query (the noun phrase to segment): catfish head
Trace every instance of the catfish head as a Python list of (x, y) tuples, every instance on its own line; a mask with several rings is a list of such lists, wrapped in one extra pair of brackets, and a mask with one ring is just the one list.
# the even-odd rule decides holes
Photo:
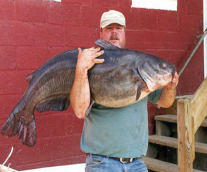
[(165, 86), (171, 82), (174, 75), (175, 71), (176, 70), (175, 65), (157, 57), (157, 56), (152, 55), (148, 54), (142, 54), (143, 58), (142, 56), (143, 60), (139, 63), (138, 64), (138, 71), (140, 75), (147, 85), (149, 91), (152, 92)]

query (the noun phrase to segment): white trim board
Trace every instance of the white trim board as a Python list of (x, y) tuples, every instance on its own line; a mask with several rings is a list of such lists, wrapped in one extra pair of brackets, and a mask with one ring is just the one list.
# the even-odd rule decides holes
[[(204, 78), (207, 77), (207, 34), (204, 39), (204, 44), (203, 42), (204, 48)], [(203, 28), (204, 32), (207, 27), (207, 1), (205, 0), (203, 0)]]
[(132, 0), (132, 6), (130, 7), (141, 8), (153, 9), (166, 10), (177, 11), (177, 0)]

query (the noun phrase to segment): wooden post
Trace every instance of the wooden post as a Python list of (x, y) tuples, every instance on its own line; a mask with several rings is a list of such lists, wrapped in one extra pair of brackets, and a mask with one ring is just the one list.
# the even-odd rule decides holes
[(207, 115), (207, 76), (205, 79), (199, 87), (194, 95), (194, 97), (192, 101), (191, 100), (192, 108), (192, 116), (193, 116), (195, 121), (194, 128), (194, 133), (196, 133), (196, 132), (203, 121)]
[(193, 172), (193, 162), (195, 158), (195, 134), (197, 130), (206, 116), (207, 116), (207, 76), (196, 92), (193, 97), (193, 98), (191, 102), (188, 98), (178, 100), (177, 105), (177, 116), (178, 122), (177, 120), (178, 134), (178, 162), (179, 172)]
[(193, 162), (195, 157), (194, 130), (194, 122), (193, 118), (191, 114), (191, 101), (188, 99), (180, 99), (178, 102), (177, 106), (178, 112), (177, 111), (178, 121), (178, 162), (179, 172), (193, 172)]

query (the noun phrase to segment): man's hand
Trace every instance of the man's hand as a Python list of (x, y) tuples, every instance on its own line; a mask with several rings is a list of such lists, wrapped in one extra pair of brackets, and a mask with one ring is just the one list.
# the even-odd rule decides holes
[(175, 73), (172, 80), (169, 84), (165, 86), (167, 89), (168, 90), (172, 90), (176, 89), (177, 86), (179, 81), (179, 77), (176, 71)]
[(77, 65), (83, 69), (84, 69), (88, 70), (94, 66), (94, 64), (99, 63), (103, 63), (104, 61), (104, 59), (95, 59), (100, 56), (105, 52), (102, 49), (100, 52), (100, 48), (101, 47), (97, 48), (91, 47), (93, 48), (85, 49), (82, 51), (81, 48), (78, 48), (78, 60)]

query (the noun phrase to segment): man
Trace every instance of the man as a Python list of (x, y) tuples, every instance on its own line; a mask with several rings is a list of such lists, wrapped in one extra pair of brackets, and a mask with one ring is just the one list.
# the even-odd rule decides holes
[[(105, 52), (99, 48), (90, 48), (82, 51), (79, 47), (79, 51), (74, 81), (70, 96), (71, 105), (77, 117), (84, 120), (84, 125), (81, 142), (81, 147), (82, 151), (86, 152), (87, 157), (86, 162), (86, 172), (125, 172), (123, 171), (132, 172), (146, 172), (147, 170), (142, 158), (146, 153), (148, 145), (148, 125), (147, 100), (162, 107), (169, 107), (173, 103), (176, 93), (176, 86), (178, 83), (178, 75), (176, 73), (171, 83), (165, 86), (162, 90), (158, 90), (152, 93), (147, 97), (136, 103), (122, 108), (110, 108), (95, 104), (92, 108), (89, 116), (86, 117), (86, 112), (90, 104), (90, 92), (87, 71), (95, 65), (93, 64), (104, 63), (104, 59), (95, 59)], [(101, 29), (100, 34), (100, 38), (106, 40), (119, 47), (124, 48), (126, 42), (125, 31), (125, 18), (123, 14), (117, 11), (111, 10), (102, 14), (100, 25)]]

